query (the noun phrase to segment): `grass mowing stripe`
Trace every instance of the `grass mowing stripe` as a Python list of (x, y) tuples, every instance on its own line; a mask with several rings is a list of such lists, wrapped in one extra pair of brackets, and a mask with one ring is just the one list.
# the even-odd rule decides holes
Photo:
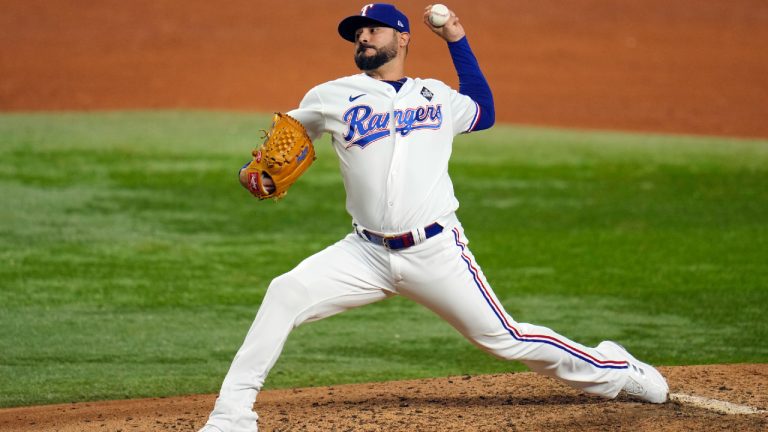
[[(271, 279), (349, 232), (341, 178), (327, 136), (317, 143), (319, 159), (281, 203), (257, 202), (238, 186), (235, 174), (269, 123), (269, 116), (227, 112), (117, 112), (113, 113), (0, 114), (0, 350), (0, 406), (216, 391)], [(498, 126), (490, 131), (457, 138), (450, 170), (462, 208), (458, 210), (474, 252), (503, 304), (517, 320), (547, 325), (586, 344), (616, 338), (642, 358), (661, 364), (767, 362), (765, 307), (768, 299), (768, 225), (768, 141), (634, 134)], [(453, 329), (419, 306), (397, 298), (298, 328), (266, 384), (271, 388), (519, 370), (521, 365), (495, 360), (464, 341)]]

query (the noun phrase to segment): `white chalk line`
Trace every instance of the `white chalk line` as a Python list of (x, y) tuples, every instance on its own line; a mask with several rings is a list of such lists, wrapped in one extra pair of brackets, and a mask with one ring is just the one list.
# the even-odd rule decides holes
[(724, 414), (759, 414), (768, 413), (768, 411), (755, 408), (749, 406), (731, 403), (726, 401), (698, 396), (679, 393), (669, 393), (669, 400), (682, 404), (696, 407)]

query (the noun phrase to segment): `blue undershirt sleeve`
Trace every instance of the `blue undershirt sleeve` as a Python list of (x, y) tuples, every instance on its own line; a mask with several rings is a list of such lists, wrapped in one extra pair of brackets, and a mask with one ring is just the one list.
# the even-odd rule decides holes
[(449, 50), (459, 78), (459, 93), (468, 96), (480, 106), (480, 117), (472, 131), (487, 129), (494, 125), (495, 119), (495, 112), (492, 92), (482, 72), (465, 36), (457, 42), (448, 42)]

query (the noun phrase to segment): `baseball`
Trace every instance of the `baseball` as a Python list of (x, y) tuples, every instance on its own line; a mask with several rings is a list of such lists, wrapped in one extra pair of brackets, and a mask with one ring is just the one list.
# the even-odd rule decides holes
[(433, 4), (430, 10), (429, 20), (432, 25), (436, 27), (442, 27), (447, 22), (450, 17), (450, 11), (445, 5), (441, 4)]

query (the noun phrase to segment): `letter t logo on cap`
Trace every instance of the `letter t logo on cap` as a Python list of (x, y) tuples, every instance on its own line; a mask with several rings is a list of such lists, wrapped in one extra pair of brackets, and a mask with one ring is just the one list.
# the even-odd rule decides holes
[(361, 16), (366, 16), (368, 9), (374, 7), (374, 4), (368, 4), (364, 6), (363, 7), (361, 10)]

